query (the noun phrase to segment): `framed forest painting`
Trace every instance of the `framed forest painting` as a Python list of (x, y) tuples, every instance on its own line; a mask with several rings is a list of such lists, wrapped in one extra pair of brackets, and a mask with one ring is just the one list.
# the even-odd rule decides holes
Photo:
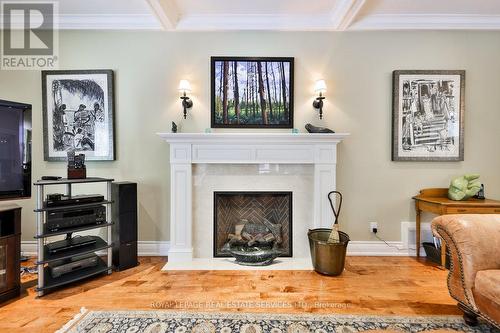
[(294, 58), (290, 57), (211, 57), (211, 127), (216, 128), (293, 128), (293, 84)]
[(42, 96), (44, 128), (44, 159), (48, 161), (61, 161), (66, 160), (68, 151), (73, 150), (84, 153), (87, 160), (114, 160), (114, 111), (113, 88), (113, 70), (58, 70), (56, 71), (42, 71)]
[(461, 70), (399, 70), (393, 72), (393, 118), (392, 161), (464, 161), (464, 109), (465, 71)]

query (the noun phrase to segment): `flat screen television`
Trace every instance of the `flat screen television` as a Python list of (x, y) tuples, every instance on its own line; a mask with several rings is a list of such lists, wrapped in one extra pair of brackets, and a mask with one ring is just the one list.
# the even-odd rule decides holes
[(32, 122), (31, 105), (27, 104), (0, 100), (0, 200), (23, 198), (31, 197), (31, 152), (32, 130)]

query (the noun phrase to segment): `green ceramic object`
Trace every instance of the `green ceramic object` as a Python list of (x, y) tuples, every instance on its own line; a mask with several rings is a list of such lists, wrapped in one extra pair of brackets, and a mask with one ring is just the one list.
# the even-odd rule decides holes
[(480, 176), (477, 174), (467, 174), (462, 176), (452, 179), (449, 189), (448, 194), (449, 199), (459, 201), (463, 200), (467, 200), (477, 194), (481, 188), (481, 184), (479, 180), (478, 180)]

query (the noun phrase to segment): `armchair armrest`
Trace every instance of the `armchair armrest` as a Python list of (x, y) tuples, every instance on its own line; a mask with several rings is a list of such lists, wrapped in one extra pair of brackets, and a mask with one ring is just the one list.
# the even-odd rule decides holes
[(477, 272), (481, 270), (494, 269), (500, 269), (500, 256), (498, 255), (500, 250), (500, 215), (496, 214), (469, 214), (465, 215), (445, 215), (435, 218), (431, 223), (433, 233), (443, 239), (450, 252), (451, 262), (450, 271), (448, 277), (448, 288), (451, 296), (461, 303), (477, 311), (477, 308), (472, 294), (472, 290)]

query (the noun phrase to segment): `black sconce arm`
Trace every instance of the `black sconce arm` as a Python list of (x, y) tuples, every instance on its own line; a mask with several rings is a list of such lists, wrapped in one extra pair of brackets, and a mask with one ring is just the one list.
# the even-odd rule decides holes
[(321, 92), (320, 92), (318, 97), (313, 101), (313, 107), (317, 109), (319, 109), (319, 118), (322, 119), (323, 113), (323, 101), (326, 97), (323, 96)]
[(185, 120), (187, 116), (187, 109), (192, 108), (193, 104), (193, 102), (190, 98), (186, 96), (186, 92), (183, 93), (183, 96), (180, 97), (181, 100), (182, 98), (183, 114)]

